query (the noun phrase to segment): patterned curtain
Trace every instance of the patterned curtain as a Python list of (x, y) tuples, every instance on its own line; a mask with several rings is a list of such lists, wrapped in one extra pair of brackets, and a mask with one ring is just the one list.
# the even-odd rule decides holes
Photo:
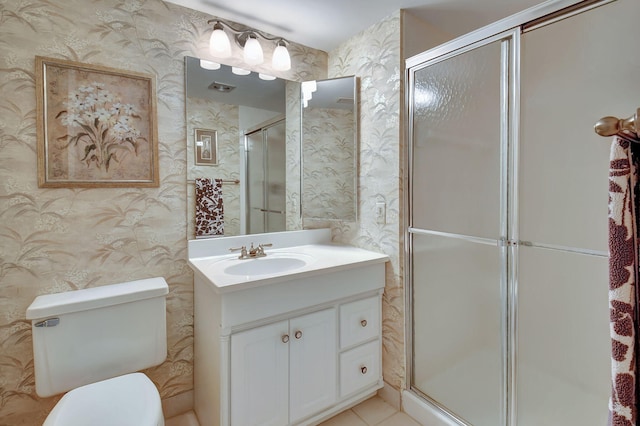
[(609, 291), (610, 327), (612, 350), (612, 394), (609, 404), (609, 426), (636, 426), (638, 412), (637, 408), (638, 396), (638, 338), (638, 296), (637, 285), (639, 277), (638, 240), (639, 219), (636, 214), (639, 210), (639, 196), (638, 177), (640, 162), (640, 141), (617, 136), (612, 143), (609, 182)]

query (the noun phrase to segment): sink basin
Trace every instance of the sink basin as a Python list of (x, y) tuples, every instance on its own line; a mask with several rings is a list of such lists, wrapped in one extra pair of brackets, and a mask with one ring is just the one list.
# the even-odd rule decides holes
[(278, 253), (276, 254), (269, 254), (265, 257), (250, 259), (226, 259), (215, 266), (221, 268), (223, 273), (229, 275), (252, 276), (274, 274), (291, 271), (305, 267), (314, 259), (310, 256), (292, 253)]

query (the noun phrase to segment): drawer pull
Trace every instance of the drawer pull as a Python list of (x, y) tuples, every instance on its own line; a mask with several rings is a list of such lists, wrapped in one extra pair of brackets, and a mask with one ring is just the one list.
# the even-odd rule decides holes
[(361, 372), (364, 376), (367, 372), (367, 368), (366, 366), (362, 366), (360, 369)]
[(283, 335), (281, 339), (283, 343), (288, 343), (289, 341), (289, 335), (285, 334), (286, 335)]
[(299, 330), (295, 332), (295, 337), (296, 339), (300, 339), (301, 338), (303, 333), (301, 333), (303, 332)]
[(360, 323), (363, 328), (367, 326), (367, 320), (363, 319)]

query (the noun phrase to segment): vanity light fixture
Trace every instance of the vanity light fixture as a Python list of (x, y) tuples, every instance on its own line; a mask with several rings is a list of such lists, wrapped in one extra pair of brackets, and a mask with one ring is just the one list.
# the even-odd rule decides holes
[(276, 78), (275, 76), (267, 75), (268, 74), (259, 73), (259, 78), (263, 80), (268, 81), (275, 80)]
[(291, 69), (291, 59), (287, 47), (287, 42), (283, 38), (277, 37), (269, 37), (259, 31), (250, 29), (246, 30), (238, 29), (223, 21), (218, 19), (208, 20), (208, 24), (214, 24), (209, 47), (211, 55), (217, 58), (227, 58), (232, 55), (230, 40), (227, 31), (233, 34), (235, 42), (243, 49), (243, 55), (245, 63), (249, 65), (258, 65), (264, 63), (264, 54), (260, 43), (259, 38), (269, 41), (275, 41), (276, 46), (273, 52), (272, 61), (272, 68), (277, 71), (286, 71)]

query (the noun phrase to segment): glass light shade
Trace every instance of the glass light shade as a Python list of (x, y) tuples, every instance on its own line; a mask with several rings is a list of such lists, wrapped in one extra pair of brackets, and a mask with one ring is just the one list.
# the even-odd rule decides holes
[(215, 62), (202, 59), (200, 61), (200, 67), (207, 70), (217, 70), (221, 68), (221, 64)]
[(276, 78), (275, 76), (267, 75), (268, 74), (259, 73), (259, 78), (263, 80), (269, 81), (271, 80), (275, 80)]
[(272, 62), (272, 69), (279, 71), (287, 71), (291, 69), (291, 61), (289, 53), (286, 47), (282, 44), (278, 44), (273, 53)]
[(220, 28), (213, 31), (210, 39), (210, 43), (209, 47), (211, 55), (215, 57), (226, 58), (232, 56), (230, 41), (227, 35), (222, 28)]
[(246, 75), (250, 74), (250, 71), (242, 68), (236, 67), (232, 67), (232, 73), (238, 75)]
[(259, 42), (256, 38), (250, 36), (246, 40), (244, 48), (244, 60), (247, 64), (252, 65), (258, 65), (264, 63), (264, 58), (263, 51)]

